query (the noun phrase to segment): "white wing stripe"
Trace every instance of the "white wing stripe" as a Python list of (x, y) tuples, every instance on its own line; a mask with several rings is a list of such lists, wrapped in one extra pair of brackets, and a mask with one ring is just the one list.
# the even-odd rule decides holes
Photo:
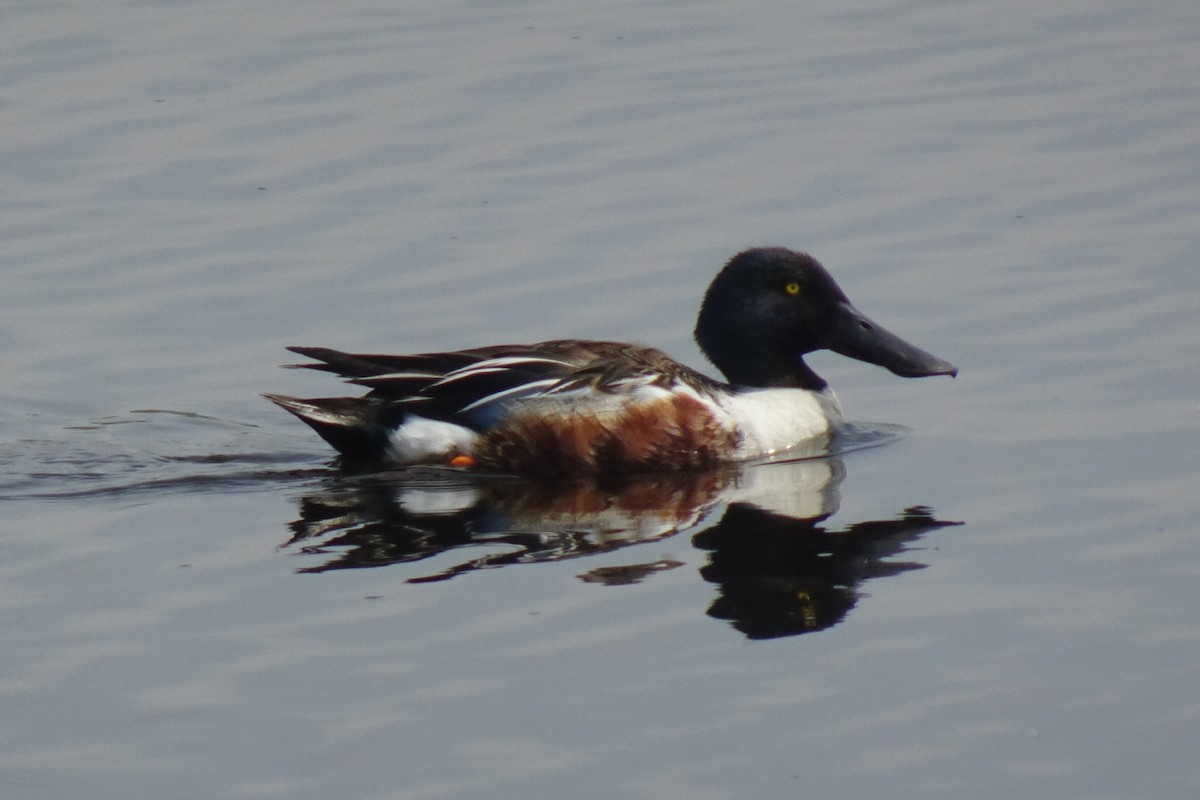
[(497, 367), (492, 369), (476, 369), (472, 368), (469, 372), (460, 370), (441, 376), (441, 379), (430, 384), (430, 388), (448, 385), (457, 381), (467, 379), (479, 375), (502, 372), (506, 371), (506, 368)]
[(435, 379), (441, 377), (441, 373), (415, 372), (396, 372), (367, 376), (360, 379), (373, 381), (382, 380), (412, 380), (416, 379), (425, 380)]
[(532, 356), (510, 356), (488, 359), (471, 364), (446, 373), (447, 377), (478, 370), (491, 370), (512, 368), (524, 364), (556, 364), (566, 367), (573, 367), (571, 363), (560, 359)]
[(530, 358), (505, 357), (483, 361), (447, 373), (439, 380), (431, 384), (429, 388), (434, 388), (447, 385), (456, 381), (468, 379), (476, 376), (513, 370), (523, 364), (553, 364), (569, 368), (573, 367), (570, 363), (554, 359), (528, 357)]
[(479, 406), (487, 404), (502, 399), (507, 396), (520, 392), (527, 392), (541, 388), (551, 386), (557, 382), (558, 378), (548, 378), (543, 380), (527, 382), (517, 386), (491, 394), (472, 402), (461, 409), (460, 413), (469, 411)]

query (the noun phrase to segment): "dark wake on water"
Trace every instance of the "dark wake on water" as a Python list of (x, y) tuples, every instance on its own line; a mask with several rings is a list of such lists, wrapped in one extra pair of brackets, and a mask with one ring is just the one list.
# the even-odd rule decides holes
[(0, 500), (80, 499), (163, 492), (208, 492), (257, 490), (323, 473), (313, 466), (311, 452), (280, 451), (278, 440), (255, 425), (186, 411), (143, 409), (54, 428), (44, 425), (39, 434), (0, 444)]

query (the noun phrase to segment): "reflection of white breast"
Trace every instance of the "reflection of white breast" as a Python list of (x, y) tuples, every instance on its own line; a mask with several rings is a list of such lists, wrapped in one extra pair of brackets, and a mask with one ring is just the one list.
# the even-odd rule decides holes
[(784, 388), (744, 389), (720, 398), (719, 403), (730, 415), (742, 436), (737, 455), (737, 459), (747, 459), (774, 454), (794, 447), (807, 440), (827, 434), (843, 421), (841, 408), (836, 396), (830, 388), (817, 392), (808, 390)]
[(816, 520), (830, 516), (838, 510), (840, 503), (840, 485), (845, 476), (845, 467), (840, 459), (834, 457), (810, 460), (764, 463), (748, 467), (739, 474), (737, 486), (723, 493), (722, 499), (727, 503), (748, 503), (768, 512), (796, 519)]

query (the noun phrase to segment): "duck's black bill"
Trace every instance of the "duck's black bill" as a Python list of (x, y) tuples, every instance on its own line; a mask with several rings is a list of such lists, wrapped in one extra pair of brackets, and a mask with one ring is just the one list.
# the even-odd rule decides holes
[(901, 377), (923, 377), (937, 375), (957, 376), (957, 367), (908, 343), (868, 318), (847, 302), (839, 305), (839, 314), (823, 341), (824, 346), (837, 353), (883, 367)]

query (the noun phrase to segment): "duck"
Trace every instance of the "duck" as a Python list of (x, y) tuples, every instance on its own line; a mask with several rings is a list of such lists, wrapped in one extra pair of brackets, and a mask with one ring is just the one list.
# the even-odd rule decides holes
[(701, 470), (777, 456), (835, 433), (845, 422), (834, 390), (803, 359), (809, 353), (824, 349), (884, 368), (901, 377), (957, 376), (956, 366), (906, 342), (857, 310), (826, 269), (812, 255), (781, 247), (756, 247), (732, 256), (705, 291), (694, 329), (695, 343), (725, 379), (714, 379), (675, 360), (657, 348), (611, 341), (561, 339), (521, 345), (491, 345), (465, 350), (398, 355), (352, 353), (321, 347), (296, 346), (287, 348), (311, 361), (285, 366), (330, 372), (367, 391), (363, 396), (304, 399), (272, 393), (263, 396), (306, 423), (347, 462), (368, 462), (394, 467), (425, 465), (543, 477), (590, 477)]

